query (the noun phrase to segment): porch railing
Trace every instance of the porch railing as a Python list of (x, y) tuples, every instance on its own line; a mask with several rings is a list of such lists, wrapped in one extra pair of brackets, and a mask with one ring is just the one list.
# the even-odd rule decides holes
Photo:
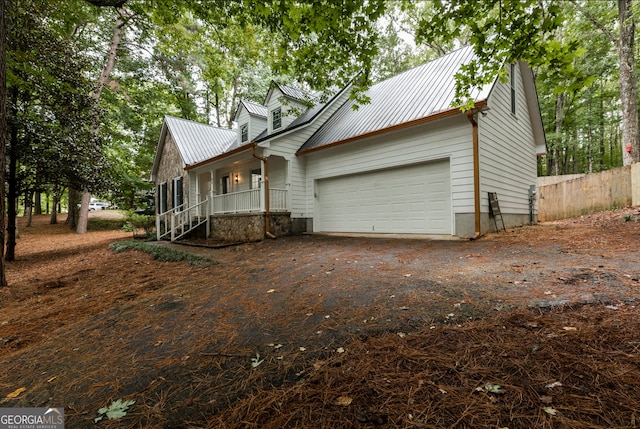
[[(262, 200), (261, 189), (253, 189), (249, 190), (219, 195), (213, 196), (212, 201), (212, 212), (215, 214), (260, 212), (264, 211), (264, 201)], [(287, 211), (287, 189), (271, 188), (269, 193), (270, 197), (270, 211)]]
[(209, 220), (210, 214), (210, 207), (209, 200), (206, 199), (201, 202), (190, 207), (186, 207), (186, 203), (156, 216), (156, 223), (157, 239), (160, 240), (169, 236), (172, 242), (182, 237), (204, 223), (206, 223), (206, 236), (208, 237), (210, 233), (210, 224)]

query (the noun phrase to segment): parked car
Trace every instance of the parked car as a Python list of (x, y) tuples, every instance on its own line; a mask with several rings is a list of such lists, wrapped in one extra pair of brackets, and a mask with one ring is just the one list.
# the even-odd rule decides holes
[(104, 210), (108, 208), (109, 206), (109, 204), (105, 202), (90, 202), (89, 205), (89, 209), (90, 211), (97, 210)]

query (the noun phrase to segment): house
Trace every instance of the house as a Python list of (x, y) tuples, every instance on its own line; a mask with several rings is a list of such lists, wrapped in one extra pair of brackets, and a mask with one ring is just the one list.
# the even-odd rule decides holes
[(475, 109), (464, 113), (452, 106), (456, 71), (475, 56), (468, 46), (372, 86), (367, 92), (370, 102), (354, 110), (350, 83), (325, 102), (318, 102), (313, 96), (291, 87), (273, 82), (262, 104), (240, 101), (235, 117), (239, 129), (231, 131), (166, 117), (151, 175), (157, 186), (158, 218), (170, 230), (168, 218), (196, 205), (193, 217), (207, 218), (212, 238), (234, 240), (262, 239), (265, 235), (305, 232), (432, 234), (470, 238), (495, 230), (497, 225), (490, 211), (488, 193), (497, 193), (504, 224), (508, 227), (525, 224), (535, 219), (531, 196), (536, 182), (536, 156), (546, 152), (546, 144), (533, 75), (525, 63), (507, 65), (508, 81), (498, 80), (473, 92)]

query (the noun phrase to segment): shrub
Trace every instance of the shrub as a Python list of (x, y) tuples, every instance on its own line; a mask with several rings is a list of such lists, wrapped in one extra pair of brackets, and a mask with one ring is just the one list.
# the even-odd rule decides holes
[(148, 238), (153, 236), (153, 232), (155, 228), (155, 217), (153, 216), (138, 214), (132, 211), (127, 211), (125, 215), (124, 222), (122, 229), (128, 232), (132, 232), (134, 238), (136, 237), (139, 230), (144, 230), (142, 237)]
[(110, 249), (117, 253), (120, 253), (129, 250), (133, 250), (142, 251), (151, 255), (155, 260), (162, 261), (177, 262), (186, 261), (189, 265), (196, 266), (208, 266), (216, 263), (211, 258), (192, 254), (178, 250), (153, 244), (130, 240), (132, 241), (125, 241), (115, 242), (110, 245)]

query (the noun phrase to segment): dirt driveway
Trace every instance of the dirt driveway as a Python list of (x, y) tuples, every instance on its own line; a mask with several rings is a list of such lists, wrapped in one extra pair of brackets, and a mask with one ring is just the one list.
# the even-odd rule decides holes
[[(293, 414), (284, 422), (273, 423), (233, 412), (252, 408), (243, 402), (259, 391), (300, 384), (310, 374), (339, 353), (374, 338), (405, 338), (427, 329), (447, 336), (451, 326), (465, 330), (469, 323), (508, 324), (515, 312), (533, 308), (538, 316), (558, 308), (579, 308), (581, 304), (595, 304), (594, 309), (624, 309), (637, 320), (635, 303), (640, 299), (640, 215), (637, 207), (489, 235), (477, 241), (445, 241), (303, 235), (219, 249), (171, 245), (182, 250), (212, 257), (213, 265), (194, 267), (182, 263), (156, 262), (146, 254), (131, 252), (116, 254), (107, 248), (110, 242), (127, 238), (121, 231), (93, 231), (84, 236), (74, 235), (64, 225), (50, 226), (40, 217), (31, 228), (22, 228), (17, 261), (8, 266), (9, 287), (0, 289), (0, 365), (0, 406), (66, 406), (68, 427), (92, 427), (99, 409), (122, 397), (137, 401), (123, 420), (101, 420), (103, 427), (281, 427), (339, 427), (334, 423), (317, 424), (317, 417)], [(359, 410), (348, 418), (344, 408), (337, 408), (345, 427), (474, 427), (466, 419), (433, 426), (415, 425), (415, 413), (393, 418)], [(434, 391), (454, 399), (452, 386)], [(325, 387), (323, 399), (314, 399), (325, 411), (328, 392)], [(471, 347), (450, 350), (449, 361), (459, 363), (454, 354)], [(379, 373), (368, 372), (357, 380), (379, 377)], [(477, 343), (484, 344), (496, 336), (494, 332)], [(516, 344), (530, 333), (510, 338)], [(635, 402), (632, 419), (640, 406)], [(556, 323), (567, 324), (564, 315)], [(394, 343), (387, 339), (381, 347)]]

